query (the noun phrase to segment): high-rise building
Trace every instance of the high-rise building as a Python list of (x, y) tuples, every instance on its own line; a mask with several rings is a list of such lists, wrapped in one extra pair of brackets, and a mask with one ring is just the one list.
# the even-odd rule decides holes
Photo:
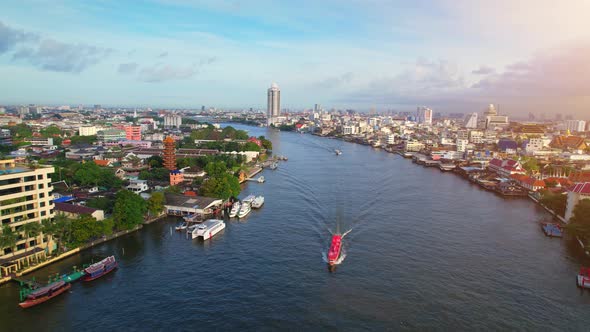
[(565, 123), (565, 129), (570, 131), (571, 132), (584, 132), (585, 130), (586, 125), (586, 121), (582, 120), (566, 120)]
[(129, 140), (141, 140), (141, 126), (125, 126), (124, 128), (126, 135), (126, 139)]
[(22, 165), (17, 165), (15, 160), (1, 160), (0, 165), (0, 200), (2, 225), (9, 228), (14, 236), (11, 244), (0, 247), (0, 264), (2, 276), (12, 273), (26, 265), (44, 258), (49, 246), (49, 239), (41, 232), (37, 232), (35, 236), (25, 232), (24, 225), (35, 223), (41, 224), (42, 220), (51, 220), (54, 216), (54, 208), (50, 174), (54, 172), (54, 167), (44, 167), (32, 168)]
[(430, 109), (426, 107), (418, 107), (417, 110), (416, 118), (416, 122), (420, 124), (425, 124), (429, 125), (432, 124), (432, 119), (433, 111)]
[(164, 127), (167, 128), (179, 128), (182, 123), (182, 119), (180, 116), (171, 114), (173, 115), (168, 115), (164, 116)]
[(467, 128), (477, 128), (478, 126), (478, 114), (476, 113), (471, 113), (466, 116), (464, 123), (464, 127)]
[(272, 124), (276, 122), (276, 118), (280, 116), (280, 89), (276, 83), (272, 83), (271, 87), (267, 91), (267, 119), (268, 125)]

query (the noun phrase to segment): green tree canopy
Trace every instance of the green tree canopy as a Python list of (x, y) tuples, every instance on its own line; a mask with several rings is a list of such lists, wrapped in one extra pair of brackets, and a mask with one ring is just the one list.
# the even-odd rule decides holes
[(115, 203), (113, 211), (113, 218), (118, 229), (125, 230), (130, 229), (142, 223), (144, 219), (144, 215), (147, 210), (147, 205), (144, 199), (140, 196), (128, 190), (120, 190), (116, 195)]
[(203, 196), (226, 199), (230, 197), (237, 197), (241, 190), (240, 186), (239, 181), (236, 177), (227, 173), (208, 178), (201, 186), (200, 191)]
[(154, 192), (151, 196), (147, 201), (147, 210), (153, 215), (158, 215), (164, 210), (165, 200), (165, 196), (163, 192)]

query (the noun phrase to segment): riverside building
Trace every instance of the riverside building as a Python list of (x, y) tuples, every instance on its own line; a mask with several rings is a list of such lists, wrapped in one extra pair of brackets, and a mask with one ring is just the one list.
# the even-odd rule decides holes
[(33, 168), (16, 164), (14, 160), (0, 160), (0, 218), (3, 232), (9, 228), (14, 235), (13, 241), (7, 241), (7, 234), (1, 234), (3, 247), (0, 247), (0, 275), (5, 276), (33, 263), (45, 258), (47, 251), (51, 251), (48, 240), (41, 232), (32, 236), (25, 233), (25, 225), (33, 223), (41, 224), (42, 220), (54, 218), (54, 205), (52, 201), (52, 190), (50, 174), (54, 172), (54, 167), (43, 167)]

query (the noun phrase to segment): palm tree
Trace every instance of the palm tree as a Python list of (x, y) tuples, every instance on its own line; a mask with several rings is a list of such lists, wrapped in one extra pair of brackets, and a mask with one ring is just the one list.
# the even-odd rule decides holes
[(13, 256), (15, 255), (17, 240), (18, 242), (18, 234), (10, 227), (11, 226), (5, 225), (2, 230), (1, 238), (3, 239), (1, 241), (3, 245), (3, 249), (7, 247), (11, 249)]
[(25, 236), (25, 239), (27, 239), (26, 246), (28, 249), (28, 239), (31, 238), (36, 238), (41, 233), (42, 227), (40, 223), (36, 222), (29, 222), (31, 223), (24, 224), (21, 229)]

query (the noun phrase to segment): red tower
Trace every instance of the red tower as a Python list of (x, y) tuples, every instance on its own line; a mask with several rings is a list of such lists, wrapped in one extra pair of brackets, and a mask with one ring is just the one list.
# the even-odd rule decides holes
[(163, 141), (164, 145), (164, 167), (172, 171), (176, 169), (176, 163), (175, 144), (175, 140), (170, 136), (169, 136)]

